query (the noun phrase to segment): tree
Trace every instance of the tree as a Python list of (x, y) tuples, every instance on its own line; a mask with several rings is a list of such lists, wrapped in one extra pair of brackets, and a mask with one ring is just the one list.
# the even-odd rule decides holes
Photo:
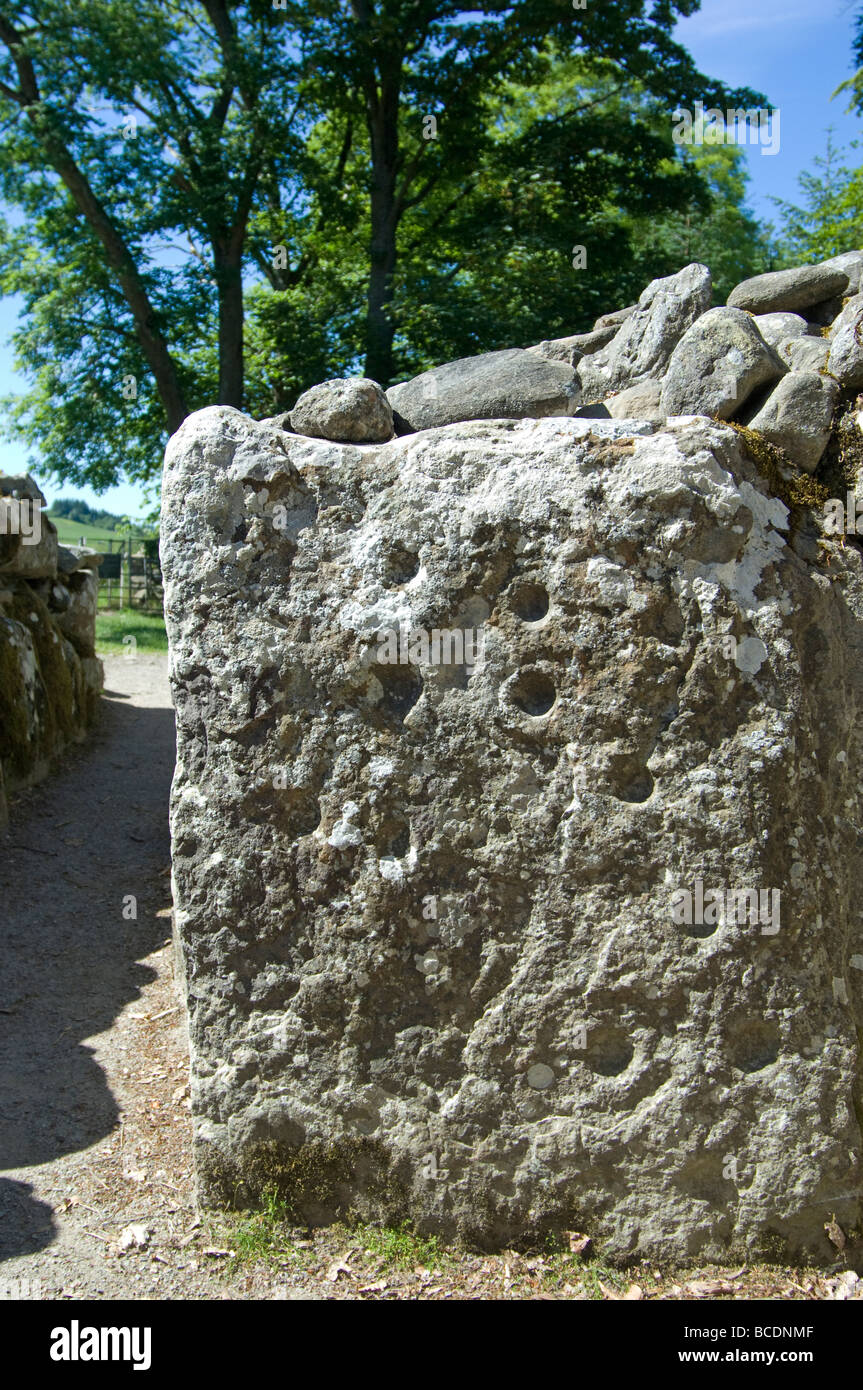
[[(128, 0), (36, 0), (0, 6), (0, 120), (4, 150), (1, 194), (28, 214), (29, 228), (4, 228), (1, 289), (24, 293), (31, 322), (17, 340), (22, 358), (37, 374), (39, 385), (19, 417), (28, 436), (47, 446), (47, 464), (72, 478), (83, 469), (104, 484), (116, 476), (116, 464), (91, 458), (81, 435), (83, 402), (97, 392), (99, 421), (133, 446), (122, 460), (132, 474), (153, 472), (155, 435), (176, 429), (191, 408), (209, 399), (239, 406), (243, 403), (244, 267), (249, 255), (246, 239), (253, 205), (289, 181), (291, 155), (297, 144), (296, 62), (278, 13), (264, 0), (243, 7), (232, 0), (178, 0), (141, 7)], [(75, 401), (63, 440), (45, 418), (57, 396), (66, 364), (71, 362)], [(100, 370), (110, 338), (119, 339), (134, 365), (109, 385)], [(82, 302), (95, 324), (75, 326), (66, 301), (72, 280), (83, 287)], [(154, 382), (159, 408), (127, 412), (143, 379)], [(177, 231), (190, 242), (175, 272), (166, 258)]]
[[(15, 345), (35, 387), (12, 407), (21, 434), (41, 449), (43, 470), (103, 488), (120, 475), (148, 479), (158, 471), (164, 438), (190, 410), (218, 400), (266, 415), (291, 405), (299, 391), (325, 376), (363, 370), (385, 383), (434, 360), (581, 328), (610, 303), (632, 297), (650, 275), (676, 268), (673, 242), (645, 235), (667, 215), (706, 215), (712, 197), (697, 163), (677, 158), (670, 142), (671, 111), (696, 99), (745, 106), (758, 99), (707, 80), (670, 36), (676, 17), (698, 8), (696, 0), (613, 0), (578, 11), (566, 0), (487, 0), (467, 11), (446, 0), (257, 0), (156, 0), (142, 8), (128, 0), (0, 0), (0, 196), (19, 212), (0, 227), (0, 291), (23, 295), (25, 314)], [(573, 242), (591, 246), (587, 272), (571, 274)]]
[[(365, 338), (365, 372), (386, 385), (396, 369), (394, 301), (401, 224), (409, 213), (425, 205), (442, 186), (472, 188), (479, 163), (495, 137), (487, 118), (489, 94), (499, 93), (509, 79), (536, 86), (548, 72), (550, 48), (614, 65), (623, 82), (636, 82), (670, 111), (680, 103), (749, 104), (753, 93), (730, 91), (697, 72), (688, 53), (670, 37), (677, 18), (698, 9), (699, 0), (662, 0), (649, 6), (642, 0), (611, 0), (577, 9), (562, 0), (487, 0), (468, 12), (453, 0), (305, 0), (290, 4), (292, 21), (304, 38), (309, 62), (307, 87), (316, 103), (347, 123), (365, 122), (369, 147), (369, 261)], [(569, 112), (566, 122), (546, 121), (546, 129), (559, 143), (595, 138), (596, 126), (587, 113)], [(537, 155), (542, 154), (542, 137), (534, 144)]]
[[(833, 144), (832, 131), (828, 131), (825, 155), (815, 158), (815, 171), (804, 171), (797, 180), (803, 196), (803, 205), (775, 199), (783, 221), (782, 241), (783, 259), (788, 265), (820, 260), (836, 255), (863, 244), (863, 169), (851, 167), (845, 160), (844, 152)], [(852, 148), (857, 148), (857, 142), (852, 142)]]

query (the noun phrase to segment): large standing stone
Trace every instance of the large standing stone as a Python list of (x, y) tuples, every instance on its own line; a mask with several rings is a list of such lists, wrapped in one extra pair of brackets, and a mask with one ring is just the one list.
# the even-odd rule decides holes
[(190, 416), (168, 446), (164, 478), (162, 552), (179, 746), (171, 809), (175, 908), (189, 997), (196, 1163), (204, 1201), (236, 1201), (275, 1185), (300, 1220), (326, 1221), (344, 1210), (498, 1245), (551, 1229), (586, 1231), (608, 1259), (836, 1258), (823, 1225), (860, 1225), (859, 1021), (863, 1008), (859, 767), (863, 756), (860, 671), (861, 555), (836, 547), (830, 573), (810, 569), (787, 543), (788, 510), (765, 491), (732, 429), (701, 419), (637, 436), (620, 422), (563, 419), (465, 424), (362, 450), (282, 435), (222, 406)]
[(710, 303), (712, 282), (709, 268), (694, 262), (673, 276), (655, 280), (643, 292), (635, 309), (625, 320), (608, 346), (580, 362), (577, 369), (585, 401), (604, 399), (608, 394), (661, 376), (681, 335), (707, 310)]
[(571, 366), (562, 361), (548, 360), (531, 350), (509, 349), (453, 361), (390, 388), (387, 392), (399, 434), (464, 421), (505, 418), (539, 418), (551, 415), (570, 415), (579, 401), (578, 384)]
[(749, 311), (760, 316), (768, 313), (801, 311), (847, 291), (849, 280), (849, 271), (835, 264), (822, 263), (767, 273), (746, 280), (737, 286), (728, 297), (727, 306)]
[(793, 371), (780, 380), (760, 410), (749, 422), (749, 427), (783, 449), (804, 472), (813, 472), (821, 459), (830, 437), (833, 414), (838, 394), (837, 384), (830, 378), (816, 372)]
[(675, 349), (662, 387), (661, 408), (666, 415), (701, 414), (727, 419), (735, 414), (757, 388), (777, 379), (787, 371), (786, 365), (762, 337), (752, 317), (740, 309), (718, 307), (703, 315), (689, 330)]

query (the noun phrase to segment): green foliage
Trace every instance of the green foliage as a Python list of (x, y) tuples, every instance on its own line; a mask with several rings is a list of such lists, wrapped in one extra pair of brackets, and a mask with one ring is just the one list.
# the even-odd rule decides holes
[(50, 510), (51, 519), (64, 518), (86, 525), (97, 526), (108, 531), (115, 530), (121, 518), (107, 510), (95, 508), (82, 499), (61, 497), (52, 502)]
[[(633, 298), (653, 275), (672, 272), (693, 255), (717, 261), (721, 287), (768, 262), (769, 249), (745, 210), (742, 166), (732, 152), (684, 156), (671, 143), (671, 112), (678, 103), (753, 104), (758, 94), (730, 90), (700, 73), (672, 36), (676, 19), (697, 9), (696, 0), (610, 0), (578, 12), (562, 0), (492, 0), (472, 12), (449, 0), (379, 0), (373, 8), (332, 0), (234, 3), (158, 0), (144, 8), (131, 0), (9, 0), (0, 18), (0, 197), (12, 212), (0, 226), (0, 293), (21, 295), (25, 311), (13, 342), (30, 389), (7, 405), (8, 427), (32, 449), (41, 472), (103, 489), (123, 476), (142, 481), (156, 478), (167, 433), (190, 411), (219, 400), (264, 416), (284, 409), (318, 379), (374, 368), (384, 384), (437, 361), (587, 328), (599, 313)], [(587, 248), (587, 268), (572, 270), (574, 245)]]
[(291, 1249), (288, 1231), (290, 1224), (288, 1210), (284, 1199), (271, 1191), (262, 1196), (260, 1209), (235, 1220), (224, 1232), (232, 1247), (234, 1262), (267, 1260), (277, 1262), (296, 1257), (296, 1253)]
[[(828, 132), (825, 155), (815, 158), (815, 171), (804, 171), (798, 181), (803, 197), (802, 206), (776, 199), (783, 222), (781, 245), (782, 263), (789, 265), (821, 260), (863, 245), (863, 168), (847, 163), (847, 153), (834, 145), (832, 132)], [(850, 149), (859, 149), (859, 142), (853, 141)]]

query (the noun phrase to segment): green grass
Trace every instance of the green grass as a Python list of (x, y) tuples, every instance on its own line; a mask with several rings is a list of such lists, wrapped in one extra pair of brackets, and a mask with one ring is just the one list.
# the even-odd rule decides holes
[(403, 1269), (412, 1269), (416, 1267), (439, 1268), (451, 1258), (441, 1245), (437, 1237), (420, 1237), (413, 1232), (409, 1222), (404, 1222), (397, 1227), (387, 1227), (381, 1228), (364, 1225), (357, 1226), (350, 1234), (362, 1242), (364, 1249), (381, 1259), (387, 1266)]
[[(96, 619), (96, 646), (98, 651), (107, 655), (114, 655), (132, 650), (154, 652), (167, 650), (167, 637), (164, 619), (161, 615), (151, 615), (128, 609), (100, 611)], [(135, 640), (135, 646), (124, 642), (124, 638), (132, 636)]]
[(232, 1226), (229, 1237), (233, 1252), (233, 1261), (268, 1259), (273, 1260), (283, 1260), (293, 1255), (287, 1235), (289, 1223), (286, 1204), (284, 1199), (271, 1193), (264, 1196), (262, 1209), (244, 1217)]
[[(99, 544), (112, 540), (116, 551), (119, 542), (125, 543), (126, 537), (117, 532), (98, 526), (81, 523), (62, 517), (54, 517), (49, 510), (46, 514), (57, 529), (59, 542), (64, 545), (78, 545), (83, 535), (87, 546), (98, 549)], [(133, 534), (133, 541), (137, 538)]]

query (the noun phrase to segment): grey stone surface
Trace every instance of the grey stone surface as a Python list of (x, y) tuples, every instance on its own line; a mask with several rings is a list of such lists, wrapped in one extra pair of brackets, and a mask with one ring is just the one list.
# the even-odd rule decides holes
[(649, 378), (656, 379), (662, 374), (679, 339), (709, 306), (712, 282), (709, 268), (694, 262), (673, 276), (655, 280), (644, 290), (634, 311), (624, 322), (608, 346), (581, 361), (577, 368), (585, 402), (602, 399), (614, 391), (619, 391)]
[(584, 356), (597, 351), (611, 341), (617, 331), (616, 326), (611, 325), (589, 333), (573, 335), (555, 340), (546, 340), (526, 350), (549, 360), (558, 360), (574, 365)]
[(98, 570), (105, 556), (91, 547), (72, 546), (64, 548), (76, 559), (78, 569)]
[(433, 369), (387, 390), (387, 397), (395, 414), (398, 433), (406, 433), (463, 421), (505, 418), (540, 418), (552, 415), (566, 416), (572, 413), (579, 400), (578, 385), (573, 369), (564, 362), (545, 360), (532, 350), (508, 349), (458, 360)]
[(784, 362), (794, 371), (820, 372), (827, 367), (830, 345), (826, 338), (807, 336), (788, 339), (777, 344), (777, 352)]
[(7, 795), (46, 777), (58, 756), (72, 743), (81, 740), (97, 717), (102, 665), (94, 655), (83, 659), (61, 629), (65, 616), (61, 584), (49, 579), (27, 579), (17, 576), (4, 576), (0, 586), (0, 828), (9, 817)]
[(850, 300), (832, 327), (827, 370), (847, 389), (858, 389), (863, 387), (863, 293)]
[(759, 432), (771, 442), (782, 448), (803, 471), (812, 473), (822, 457), (830, 437), (833, 414), (838, 394), (838, 387), (831, 378), (817, 373), (802, 371), (793, 371), (780, 380), (760, 410), (749, 422), (749, 427)]
[(57, 531), (38, 501), (30, 497), (0, 496), (0, 577), (11, 575), (36, 580), (56, 577), (58, 570), (58, 542)]
[[(863, 1010), (860, 823), (861, 690), (861, 554), (836, 546), (830, 576), (790, 548), (787, 507), (766, 493), (734, 430), (699, 418), (667, 427), (557, 418), (458, 425), (366, 449), (283, 436), (223, 406), (193, 414), (169, 443), (164, 474), (162, 553), (179, 745), (171, 808), (174, 898), (189, 997), (196, 1163), (202, 1200), (224, 1203), (278, 1182), (303, 1219), (320, 1223), (346, 1211), (499, 1246), (551, 1229), (589, 1232), (604, 1258), (695, 1262), (760, 1257), (835, 1260), (823, 1225), (860, 1226), (859, 1019)], [(413, 660), (392, 665), (381, 642), (396, 630), (482, 632), (477, 660), (439, 663), (419, 642)], [(763, 923), (714, 914), (717, 891), (770, 893)], [(680, 890), (694, 894), (695, 921), (673, 920)], [(699, 882), (709, 901), (699, 923)]]
[(55, 620), (59, 629), (72, 643), (79, 655), (86, 657), (95, 657), (95, 630), (98, 602), (98, 578), (92, 570), (82, 569), (67, 577), (65, 582), (69, 596), (69, 602)]
[(300, 396), (289, 416), (291, 427), (295, 433), (335, 441), (361, 443), (384, 442), (394, 436), (392, 412), (382, 388), (374, 381), (361, 377), (328, 380), (309, 389)]
[(810, 326), (805, 318), (800, 315), (787, 312), (778, 312), (754, 316), (760, 334), (768, 344), (778, 349), (781, 343), (811, 334)]
[(728, 297), (727, 306), (748, 310), (757, 315), (780, 312), (794, 312), (806, 309), (847, 291), (850, 276), (846, 270), (835, 265), (823, 263), (772, 272), (753, 277), (739, 284)]
[(662, 387), (661, 408), (665, 415), (702, 414), (728, 419), (745, 403), (755, 389), (781, 377), (787, 370), (786, 365), (763, 339), (752, 316), (740, 309), (718, 307), (704, 314), (681, 339), (672, 356)]
[(637, 305), (631, 305), (615, 311), (602, 315), (595, 321), (594, 330), (603, 330), (610, 326), (617, 328), (630, 317), (635, 311)]
[(853, 250), (825, 260), (823, 264), (843, 271), (848, 277), (848, 285), (844, 291), (845, 295), (855, 295), (863, 289), (863, 250)]
[(647, 380), (607, 398), (605, 403), (612, 418), (619, 419), (642, 419), (657, 421), (665, 418), (661, 408), (661, 383), (657, 381)]
[(58, 548), (58, 555), (57, 564), (59, 576), (64, 577), (73, 573), (81, 567), (81, 552), (60, 544)]

